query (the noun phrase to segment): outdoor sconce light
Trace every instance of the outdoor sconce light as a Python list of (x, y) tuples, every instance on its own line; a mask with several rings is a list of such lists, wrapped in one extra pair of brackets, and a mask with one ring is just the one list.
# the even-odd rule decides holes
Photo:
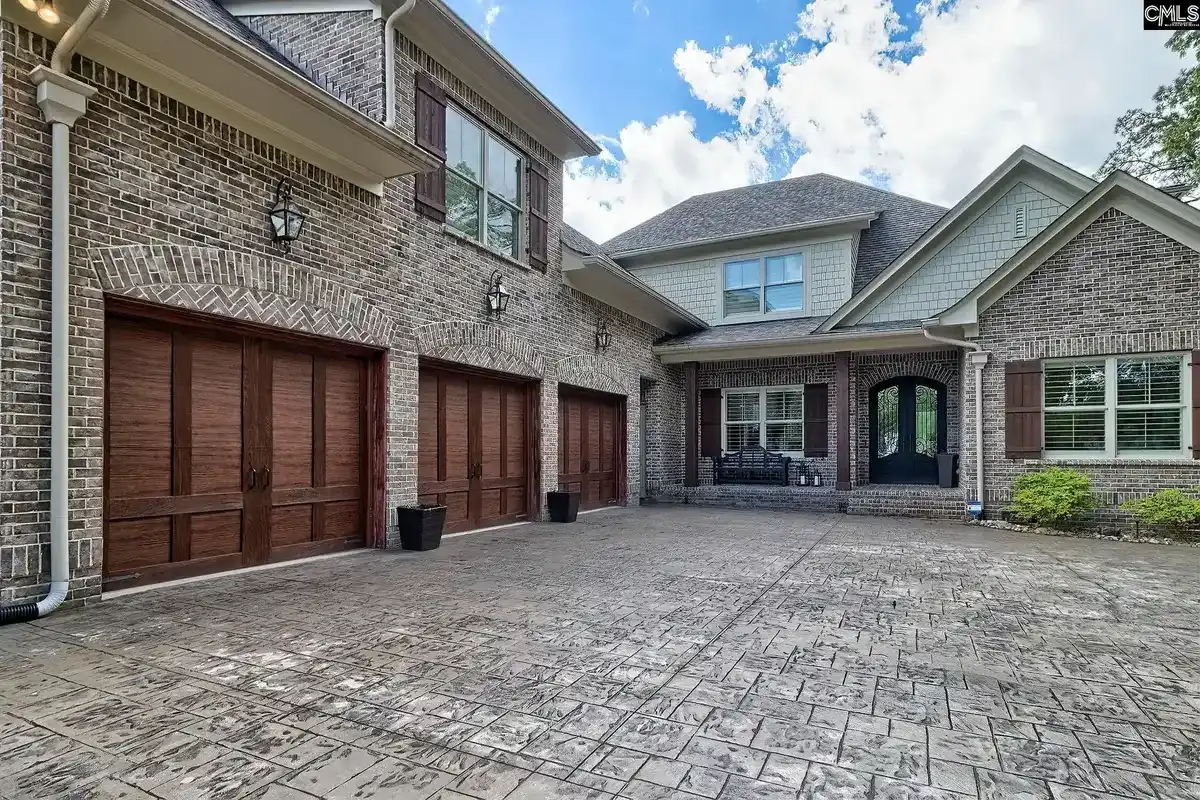
[(510, 296), (504, 286), (500, 271), (495, 269), (489, 281), (489, 290), (486, 296), (489, 317), (493, 315), (498, 319), (507, 309)]
[(34, 12), (45, 22), (52, 25), (56, 25), (61, 21), (54, 5), (53, 0), (20, 0), (20, 4), (29, 11)]
[(306, 216), (298, 210), (293, 200), (292, 193), (293, 186), (290, 180), (285, 177), (281, 179), (277, 185), (274, 204), (269, 213), (269, 217), (272, 227), (273, 242), (279, 245), (284, 252), (290, 251), (291, 243), (297, 240), (306, 221)]
[(595, 335), (595, 340), (596, 348), (601, 351), (606, 351), (609, 347), (611, 343), (611, 335), (608, 329), (607, 319), (602, 319), (597, 321), (597, 327)]

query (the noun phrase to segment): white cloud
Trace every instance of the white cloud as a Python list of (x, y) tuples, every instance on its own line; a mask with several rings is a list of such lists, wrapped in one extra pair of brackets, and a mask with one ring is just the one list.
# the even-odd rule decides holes
[[(797, 19), (795, 30), (779, 32), (779, 40), (757, 50), (745, 44), (727, 43), (708, 51), (688, 41), (673, 54), (676, 70), (698, 100), (730, 118), (725, 135), (701, 141), (681, 114), (666, 115), (650, 127), (631, 122), (620, 134), (620, 154), (610, 147), (611, 162), (595, 167), (569, 165), (565, 193), (568, 220), (601, 241), (692, 194), (763, 179), (768, 162), (777, 175), (825, 171), (853, 178), (881, 174), (895, 191), (950, 205), (1023, 143), (1084, 171), (1094, 170), (1114, 143), (1112, 126), (1126, 108), (1147, 104), (1154, 89), (1174, 76), (1183, 64), (1163, 47), (1164, 36), (1143, 31), (1127, 0), (933, 0), (923, 3), (911, 23), (911, 45), (899, 41), (902, 30), (891, 0), (813, 0)], [(802, 153), (780, 163), (779, 153)]]
[[(487, 4), (484, 16), (484, 22), (481, 33), (485, 40), (490, 41), (490, 34), (492, 26), (498, 17), (502, 9), (502, 5), (492, 2)], [(484, 6), (484, 0), (476, 0), (480, 5)]]
[(695, 121), (686, 114), (678, 113), (662, 117), (649, 126), (634, 121), (621, 130), (618, 139), (604, 137), (599, 164), (569, 163), (566, 168), (566, 220), (600, 242), (629, 227), (632, 221), (642, 220), (694, 194), (742, 185), (765, 174), (766, 162), (760, 142), (755, 136), (716, 137), (704, 142), (695, 136)]

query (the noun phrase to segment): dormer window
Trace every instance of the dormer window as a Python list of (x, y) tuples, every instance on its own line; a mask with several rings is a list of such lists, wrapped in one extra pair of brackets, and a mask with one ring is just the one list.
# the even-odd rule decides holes
[(804, 262), (803, 253), (796, 253), (725, 262), (724, 266), (723, 287), (723, 305), (725, 317), (800, 311), (804, 309)]

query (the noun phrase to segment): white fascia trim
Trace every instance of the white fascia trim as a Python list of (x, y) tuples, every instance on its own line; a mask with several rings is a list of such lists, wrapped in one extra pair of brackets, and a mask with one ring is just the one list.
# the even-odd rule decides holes
[[(240, 44), (207, 22), (171, 0), (128, 0), (132, 4), (161, 19), (168, 20), (177, 28), (186, 32), (209, 48), (241, 61), (249, 68), (272, 76), (283, 89), (310, 104), (321, 107), (348, 127), (377, 144), (397, 154), (415, 167), (416, 171), (437, 169), (441, 165), (441, 161), (342, 102), (298, 73)], [(127, 47), (109, 38), (106, 43), (136, 57)]]
[[(983, 180), (860, 292), (833, 313), (817, 330), (825, 333), (842, 324), (856, 324), (914, 273), (1019, 182), (1028, 182), (1038, 190), (1067, 204), (1075, 202), (1097, 185), (1094, 180), (1026, 146), (1022, 146)], [(979, 212), (968, 215), (976, 207)]]
[(370, 11), (378, 14), (379, 5), (371, 0), (289, 0), (285, 3), (274, 0), (227, 0), (221, 3), (228, 12), (235, 17), (267, 15), (282, 15), (332, 13), (360, 11)]
[(717, 361), (813, 354), (828, 354), (844, 351), (860, 351), (906, 349), (929, 350), (932, 344), (919, 327), (909, 329), (863, 332), (845, 332), (782, 338), (766, 339), (728, 344), (685, 346), (660, 345), (652, 347), (652, 351), (664, 363), (681, 363), (691, 361)]
[(709, 328), (708, 323), (659, 292), (604, 256), (583, 254), (566, 244), (562, 245), (579, 254), (586, 268), (599, 268), (616, 277), (632, 289), (653, 299), (686, 324), (697, 329)]
[(1200, 251), (1200, 211), (1123, 172), (1115, 172), (1052, 223), (991, 275), (955, 304), (938, 316), (938, 325), (973, 325), (978, 323), (979, 316), (1107, 211), (1114, 208), (1188, 247)]
[(613, 252), (613, 259), (641, 257), (647, 255), (689, 250), (695, 248), (796, 232), (844, 227), (851, 230), (859, 230), (867, 228), (878, 217), (880, 212), (868, 212), (843, 217), (797, 223), (735, 234), (710, 237), (667, 245)]

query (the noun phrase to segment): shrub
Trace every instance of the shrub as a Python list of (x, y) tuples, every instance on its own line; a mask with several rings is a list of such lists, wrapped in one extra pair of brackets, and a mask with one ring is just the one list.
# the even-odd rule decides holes
[(1077, 515), (1093, 510), (1096, 506), (1087, 476), (1074, 470), (1056, 467), (1021, 475), (1013, 483), (1013, 500), (1008, 509), (1019, 519), (1025, 522), (1053, 526), (1061, 525)]
[(1175, 535), (1182, 533), (1189, 527), (1200, 522), (1200, 500), (1189, 496), (1179, 489), (1164, 489), (1144, 498), (1127, 501), (1120, 506), (1122, 510), (1130, 511), (1139, 522), (1149, 526), (1161, 528)]

